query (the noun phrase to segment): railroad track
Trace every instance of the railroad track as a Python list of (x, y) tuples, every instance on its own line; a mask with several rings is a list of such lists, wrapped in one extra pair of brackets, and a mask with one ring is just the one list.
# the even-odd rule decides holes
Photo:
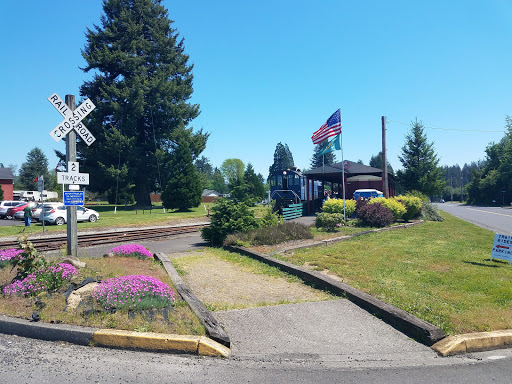
[[(78, 234), (78, 246), (85, 247), (89, 246), (138, 240), (161, 239), (176, 236), (180, 234), (197, 232), (208, 224), (191, 225), (177, 227), (142, 229), (117, 231), (89, 234)], [(34, 238), (29, 240), (39, 252), (60, 249), (63, 245), (67, 244), (67, 237), (63, 236), (54, 236), (56, 237)], [(0, 241), (0, 249), (16, 248), (18, 245), (17, 241), (13, 240), (9, 241)]]

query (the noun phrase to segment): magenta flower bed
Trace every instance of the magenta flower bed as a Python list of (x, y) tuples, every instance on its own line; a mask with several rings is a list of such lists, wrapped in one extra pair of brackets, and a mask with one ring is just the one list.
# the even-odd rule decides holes
[(13, 258), (17, 256), (24, 251), (22, 249), (18, 249), (12, 248), (14, 249), (0, 250), (0, 261), (9, 261)]
[(54, 291), (61, 287), (70, 280), (77, 271), (75, 267), (66, 263), (59, 264), (53, 264), (34, 273), (29, 274), (27, 277), (21, 280), (17, 280), (3, 288), (2, 292), (6, 295), (11, 295), (18, 294), (28, 296), (34, 296), (42, 292), (49, 292)]
[(109, 279), (100, 283), (93, 292), (93, 296), (97, 303), (106, 310), (123, 309), (138, 309), (161, 308), (172, 305), (175, 301), (175, 293), (169, 286), (157, 279), (151, 276), (139, 275), (129, 275)]
[(152, 258), (153, 254), (147, 249), (144, 246), (136, 244), (125, 244), (127, 245), (122, 245), (111, 249), (107, 252), (119, 256), (129, 256), (141, 258), (143, 259), (148, 258)]

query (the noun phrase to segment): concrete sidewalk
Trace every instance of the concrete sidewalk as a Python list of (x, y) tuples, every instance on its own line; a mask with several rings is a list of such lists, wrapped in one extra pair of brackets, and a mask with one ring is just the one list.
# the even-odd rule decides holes
[(411, 339), (344, 298), (330, 301), (293, 304), (237, 310), (215, 312), (214, 315), (226, 329), (231, 339), (232, 358), (256, 360), (301, 360), (330, 362), (351, 361), (369, 361), (401, 364), (408, 360), (432, 360), (439, 359), (438, 355), (430, 348)]

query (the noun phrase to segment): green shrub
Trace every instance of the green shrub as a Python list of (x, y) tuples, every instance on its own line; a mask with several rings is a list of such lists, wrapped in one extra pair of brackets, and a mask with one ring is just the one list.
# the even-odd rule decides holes
[(443, 221), (444, 219), (439, 213), (436, 207), (429, 202), (425, 201), (423, 201), (420, 218), (426, 221)]
[(271, 200), (271, 203), (267, 205), (261, 218), (260, 219), (260, 226), (263, 227), (274, 227), (283, 222), (283, 220), (281, 216), (276, 212), (274, 212), (275, 202), (275, 200)]
[(393, 215), (393, 220), (396, 221), (402, 218), (405, 213), (406, 213), (406, 209), (404, 205), (398, 201), (397, 201), (393, 199), (389, 199), (382, 197), (375, 197), (377, 198), (372, 198), (369, 202), (369, 204), (374, 204), (378, 203), (391, 210), (391, 211)]
[(419, 215), (422, 204), (422, 200), (418, 197), (410, 195), (401, 195), (395, 198), (395, 200), (403, 204), (406, 208), (406, 212), (402, 218), (406, 221), (408, 221), (415, 217)]
[(300, 223), (288, 221), (272, 227), (266, 227), (260, 228), (244, 233), (237, 233), (228, 235), (224, 244), (229, 245), (251, 246), (252, 245), (273, 245), (289, 241), (311, 239), (314, 238), (308, 226)]
[(334, 231), (338, 227), (344, 224), (344, 220), (343, 213), (330, 213), (322, 212), (317, 215), (315, 222), (316, 227), (328, 231)]
[[(339, 213), (343, 214), (343, 199), (330, 199), (325, 201), (322, 207), (322, 211), (326, 213)], [(356, 200), (345, 200), (345, 214), (347, 218), (353, 215), (356, 209)]]
[(391, 225), (393, 221), (393, 214), (391, 210), (378, 202), (374, 202), (376, 203), (362, 205), (358, 210), (358, 216), (361, 221), (363, 225), (367, 226), (376, 227), (383, 227)]
[(222, 198), (217, 200), (211, 209), (212, 214), (210, 226), (202, 229), (202, 238), (214, 246), (221, 246), (228, 235), (235, 232), (246, 232), (259, 227), (258, 222), (254, 215), (254, 212), (249, 209), (245, 203), (236, 203), (228, 199)]

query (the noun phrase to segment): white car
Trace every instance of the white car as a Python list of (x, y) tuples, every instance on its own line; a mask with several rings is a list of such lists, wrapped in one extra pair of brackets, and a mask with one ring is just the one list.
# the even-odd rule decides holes
[[(45, 210), (40, 217), (39, 221), (43, 221), (43, 219), (45, 223), (53, 223), (57, 225), (62, 225), (66, 223), (67, 217), (67, 211), (66, 206), (62, 205), (58, 205), (60, 206), (53, 207), (49, 210)], [(83, 221), (96, 222), (99, 218), (99, 214), (97, 211), (80, 206), (77, 206), (77, 221), (79, 222)]]
[(11, 201), (7, 200), (5, 201), (0, 201), (0, 218), (1, 218), (5, 219), (7, 210), (8, 209), (17, 205), (20, 204), (20, 201)]
[(61, 202), (44, 202), (46, 203), (41, 203), (37, 204), (37, 206), (32, 209), (32, 219), (35, 221), (39, 221), (39, 219), (44, 204), (44, 211), (48, 211), (55, 207), (61, 206), (64, 204)]

